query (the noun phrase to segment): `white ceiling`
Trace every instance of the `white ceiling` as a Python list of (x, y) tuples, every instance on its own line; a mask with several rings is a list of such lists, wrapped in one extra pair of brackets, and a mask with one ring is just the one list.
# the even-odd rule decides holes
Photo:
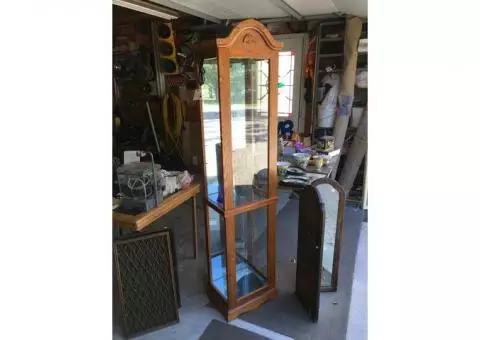
[(187, 0), (169, 0), (171, 1), (191, 8), (199, 12), (202, 12), (214, 17), (221, 19), (232, 19), (255, 18), (282, 17), (286, 15), (284, 11), (274, 5), (268, 0)]
[(291, 7), (298, 12), (303, 16), (317, 15), (328, 14), (333, 13), (338, 11), (332, 1), (326, 0), (319, 0), (315, 1), (309, 0), (282, 0), (285, 2)]
[[(254, 18), (258, 19), (265, 18), (277, 18), (290, 16), (292, 14), (278, 6), (279, 0), (169, 0), (168, 2), (177, 4), (191, 9), (196, 12), (206, 14), (207, 16), (219, 19), (239, 19)], [(337, 12), (341, 12), (362, 17), (367, 17), (367, 0), (282, 0), (301, 16), (310, 16), (330, 14)], [(150, 0), (159, 3), (164, 1), (154, 0)]]
[(368, 0), (332, 0), (332, 1), (338, 9), (340, 11), (349, 14), (361, 17), (365, 17), (365, 19), (368, 15)]

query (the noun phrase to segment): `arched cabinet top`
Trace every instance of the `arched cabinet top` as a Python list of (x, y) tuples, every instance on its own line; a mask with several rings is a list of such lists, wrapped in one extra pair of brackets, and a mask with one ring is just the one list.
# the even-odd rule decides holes
[(229, 55), (236, 57), (253, 57), (255, 56), (266, 57), (274, 53), (276, 54), (283, 47), (283, 43), (276, 41), (266, 27), (256, 20), (250, 19), (243, 21), (237, 25), (227, 37), (216, 40), (217, 47), (220, 49), (227, 49), (230, 51)]

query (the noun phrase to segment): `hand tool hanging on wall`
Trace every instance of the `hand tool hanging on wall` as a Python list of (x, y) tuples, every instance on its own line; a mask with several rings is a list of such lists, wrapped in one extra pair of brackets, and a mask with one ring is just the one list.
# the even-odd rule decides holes
[(160, 156), (161, 152), (160, 145), (158, 140), (156, 131), (152, 116), (149, 101), (148, 103), (148, 99), (146, 102), (147, 111), (149, 118), (150, 123), (152, 131), (156, 145), (157, 151)]
[(167, 93), (163, 99), (162, 111), (164, 131), (165, 141), (166, 146), (169, 150), (176, 149), (181, 159), (185, 164), (182, 154), (181, 150), (180, 143), (184, 126), (185, 117), (185, 113), (186, 109), (184, 104), (179, 97), (171, 93)]

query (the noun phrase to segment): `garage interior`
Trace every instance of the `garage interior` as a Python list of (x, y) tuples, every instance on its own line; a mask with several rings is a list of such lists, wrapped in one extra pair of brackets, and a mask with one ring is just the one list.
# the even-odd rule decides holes
[[(366, 248), (367, 210), (367, 108), (368, 34), (366, 1), (353, 4), (345, 1), (253, 1), (163, 1), (113, 0), (112, 89), (113, 170), (112, 175), (114, 204), (113, 208), (114, 278), (113, 339), (207, 339), (219, 338), (246, 339), (366, 339), (366, 259), (363, 255)], [(207, 293), (205, 284), (209, 281), (209, 266), (208, 231), (212, 223), (212, 213), (206, 214), (209, 199), (219, 196), (222, 186), (208, 175), (222, 176), (224, 171), (218, 171), (224, 155), (215, 148), (223, 141), (218, 69), (221, 63), (213, 60), (217, 52), (212, 40), (225, 38), (246, 19), (256, 19), (283, 47), (278, 53), (278, 110), (274, 114), (278, 123), (278, 160), (301, 168), (295, 155), (308, 149), (325, 148), (318, 155), (312, 156), (303, 169), (315, 168), (316, 157), (324, 159), (319, 176), (310, 178), (308, 184), (280, 182), (276, 191), (275, 258), (277, 296), (240, 315), (228, 322)], [(320, 178), (338, 182), (345, 195), (342, 222), (338, 260), (338, 284), (333, 291), (319, 291), (318, 320), (314, 323), (296, 295), (298, 274), (297, 267), (300, 245), (298, 239), (304, 188)], [(162, 233), (169, 229), (169, 257), (175, 313), (169, 322), (126, 332), (129, 299), (125, 284), (127, 275), (121, 266), (122, 247), (131, 241)], [(167, 179), (163, 184), (163, 197), (146, 202), (125, 204), (125, 185), (122, 174), (137, 163), (160, 165)], [(233, 134), (235, 119), (242, 120), (243, 100), (252, 96), (251, 87), (261, 88), (260, 80), (247, 78), (246, 72), (235, 76), (235, 66), (230, 70), (233, 81), (230, 107)], [(263, 134), (270, 141), (267, 126), (255, 125), (255, 138)], [(135, 318), (149, 318), (154, 311), (137, 312), (143, 307), (137, 304)], [(321, 198), (326, 208), (333, 197), (325, 194)], [(185, 190), (191, 190), (182, 202), (175, 198)], [(337, 217), (324, 208), (326, 222)], [(326, 148), (329, 140), (335, 140), (331, 149)], [(137, 294), (150, 295), (150, 288)], [(152, 211), (156, 218), (144, 218)], [(323, 219), (323, 213), (313, 217), (317, 220)], [(143, 216), (135, 221), (130, 215)], [(131, 276), (139, 275), (136, 267)], [(153, 166), (154, 181), (157, 169)], [(191, 188), (199, 185), (199, 192)]]

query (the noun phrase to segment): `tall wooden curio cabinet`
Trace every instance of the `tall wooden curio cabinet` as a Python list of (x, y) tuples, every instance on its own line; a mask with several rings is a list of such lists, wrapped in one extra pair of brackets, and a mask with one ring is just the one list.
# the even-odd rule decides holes
[(209, 278), (207, 288), (209, 298), (229, 321), (277, 296), (275, 266), (276, 193), (277, 175), (276, 169), (277, 153), (277, 120), (278, 54), (283, 45), (276, 41), (262, 24), (254, 20), (245, 20), (236, 26), (226, 38), (215, 40), (216, 57), (204, 60), (203, 70), (205, 82), (202, 89), (202, 104), (203, 146), (205, 165), (205, 207), (206, 243)]

